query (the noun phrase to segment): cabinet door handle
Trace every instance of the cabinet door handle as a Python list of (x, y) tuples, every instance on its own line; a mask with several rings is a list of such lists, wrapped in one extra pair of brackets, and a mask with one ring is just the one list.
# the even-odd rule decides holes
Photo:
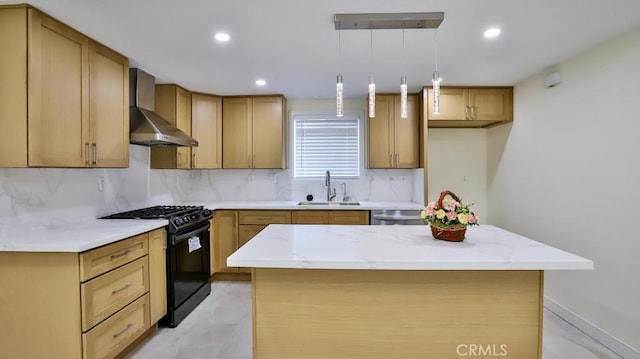
[(86, 160), (85, 161), (85, 165), (90, 165), (90, 145), (87, 141), (85, 144), (85, 156)]
[(393, 154), (390, 154), (390, 167), (393, 168), (394, 164), (393, 158)]
[(396, 152), (395, 157), (395, 168), (398, 168), (399, 162), (399, 156)]
[(133, 284), (131, 283), (126, 283), (125, 285), (117, 289), (113, 290), (112, 291), (112, 295), (116, 294), (128, 288)]
[(255, 165), (255, 154), (253, 154), (252, 158), (253, 156), (252, 165), (253, 167), (251, 168), (256, 168)]
[(125, 327), (125, 328), (118, 332), (114, 334), (113, 333), (113, 338), (116, 338), (120, 336), (130, 329), (133, 325), (132, 323), (128, 323)]
[(120, 252), (116, 254), (114, 254), (110, 256), (111, 260), (112, 260), (125, 256), (131, 252), (130, 248), (125, 250)]
[(95, 143), (92, 144), (93, 150), (93, 161), (92, 163), (93, 165), (97, 165), (97, 144)]
[(197, 167), (196, 162), (196, 153), (193, 153), (192, 156), (192, 167), (195, 168)]
[(469, 120), (470, 118), (470, 107), (469, 105), (465, 105), (465, 120)]
[(477, 120), (477, 116), (475, 115), (477, 115), (476, 110), (478, 108), (474, 105), (469, 106), (471, 107), (471, 117), (473, 120)]

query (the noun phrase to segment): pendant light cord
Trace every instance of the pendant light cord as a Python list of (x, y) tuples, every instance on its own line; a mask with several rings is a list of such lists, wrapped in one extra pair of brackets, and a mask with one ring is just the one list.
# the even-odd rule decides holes
[(373, 75), (373, 30), (370, 30), (370, 74)]
[(340, 75), (341, 71), (341, 32), (339, 29), (338, 34), (339, 39), (338, 50), (338, 72)]
[(402, 42), (403, 60), (403, 74), (406, 75), (406, 64), (405, 45), (405, 29), (402, 29)]
[(438, 42), (437, 29), (435, 29), (435, 67), (436, 73), (438, 70)]

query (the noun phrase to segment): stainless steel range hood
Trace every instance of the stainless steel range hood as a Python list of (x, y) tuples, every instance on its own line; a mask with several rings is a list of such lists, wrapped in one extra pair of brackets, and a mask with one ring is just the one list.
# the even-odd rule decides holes
[(191, 147), (198, 146), (198, 142), (194, 139), (164, 119), (153, 111), (155, 106), (155, 80), (153, 76), (137, 68), (131, 68), (129, 73), (130, 75), (130, 143), (135, 144), (149, 146), (187, 146)]

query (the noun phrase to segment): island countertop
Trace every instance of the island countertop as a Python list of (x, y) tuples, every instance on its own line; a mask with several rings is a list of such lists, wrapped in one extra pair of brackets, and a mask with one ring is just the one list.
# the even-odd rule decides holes
[(227, 265), (237, 267), (304, 269), (373, 270), (567, 270), (594, 269), (592, 261), (491, 225), (482, 225), (468, 228), (464, 242), (446, 242), (432, 237), (428, 226), (419, 225), (399, 226), (317, 225), (270, 225), (228, 258)]

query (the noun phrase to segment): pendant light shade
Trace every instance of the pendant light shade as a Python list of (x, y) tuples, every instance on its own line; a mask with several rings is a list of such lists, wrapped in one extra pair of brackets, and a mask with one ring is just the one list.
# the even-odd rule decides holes
[(408, 117), (407, 100), (407, 82), (406, 75), (404, 75), (406, 66), (405, 47), (405, 32), (403, 28), (402, 33), (402, 40), (403, 62), (403, 75), (401, 76), (400, 97), (400, 117), (404, 119)]
[(435, 49), (434, 53), (435, 61), (435, 70), (432, 77), (433, 97), (433, 114), (440, 114), (439, 107), (440, 89), (440, 85), (442, 80), (438, 71), (438, 51), (437, 32), (437, 28), (435, 31)]
[(341, 118), (344, 114), (343, 97), (343, 82), (342, 75), (338, 74), (337, 78), (336, 89), (336, 115)]
[(371, 29), (370, 34), (371, 35), (370, 42), (370, 72), (368, 90), (368, 114), (369, 118), (375, 118), (376, 114), (375, 111), (376, 107), (375, 100), (375, 85), (373, 73), (373, 32)]
[(400, 95), (400, 117), (403, 118), (407, 118), (408, 116), (407, 99), (407, 83), (406, 76), (403, 75), (401, 78)]
[(375, 100), (375, 85), (373, 75), (369, 75), (368, 96), (368, 109), (369, 117), (374, 119), (376, 115), (375, 111), (376, 107)]
[(338, 72), (336, 86), (336, 116), (340, 117), (344, 116), (343, 90), (343, 78), (340, 70), (341, 66), (341, 33), (342, 32), (338, 31)]

